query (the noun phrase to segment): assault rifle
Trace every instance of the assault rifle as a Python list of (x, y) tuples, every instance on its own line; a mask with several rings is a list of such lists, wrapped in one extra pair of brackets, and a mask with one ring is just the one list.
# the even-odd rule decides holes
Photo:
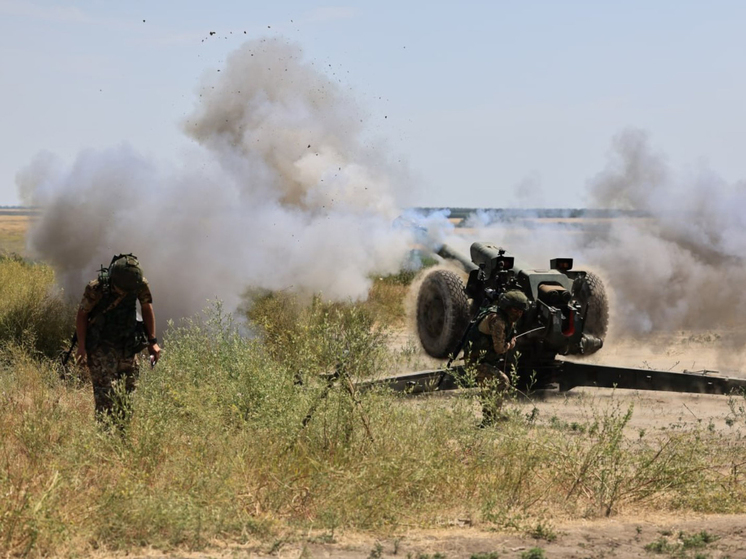
[(77, 330), (71, 338), (70, 347), (67, 352), (63, 353), (61, 360), (63, 367), (66, 367), (70, 357), (74, 349), (77, 344), (78, 339), (77, 334)]

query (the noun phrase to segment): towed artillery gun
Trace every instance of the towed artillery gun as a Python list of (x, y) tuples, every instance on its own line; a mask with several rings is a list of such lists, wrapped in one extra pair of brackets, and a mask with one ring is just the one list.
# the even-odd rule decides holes
[(458, 357), (469, 328), (474, 327), (480, 308), (494, 304), (507, 291), (519, 289), (528, 297), (529, 308), (517, 324), (518, 337), (515, 350), (521, 354), (515, 365), (514, 377), (520, 390), (534, 390), (556, 388), (563, 392), (581, 386), (719, 394), (725, 394), (738, 390), (746, 391), (746, 380), (721, 376), (714, 371), (676, 372), (606, 366), (564, 359), (565, 356), (582, 358), (601, 350), (608, 328), (609, 315), (608, 300), (601, 278), (591, 272), (573, 270), (573, 260), (569, 258), (553, 258), (548, 269), (530, 269), (517, 264), (514, 257), (499, 246), (478, 241), (470, 246), (470, 259), (443, 244), (436, 254), (443, 259), (456, 264), (469, 276), (465, 284), (458, 273), (441, 269), (430, 272), (423, 280), (417, 298), (417, 331), (423, 347), (428, 354), (437, 358), (450, 358), (446, 368), (393, 377), (376, 382), (400, 391), (419, 392), (460, 388), (465, 374), (464, 365), (450, 366)]

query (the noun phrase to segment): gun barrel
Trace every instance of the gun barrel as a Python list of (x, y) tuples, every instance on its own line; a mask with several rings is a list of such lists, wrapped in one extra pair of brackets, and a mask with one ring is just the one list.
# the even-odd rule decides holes
[(557, 361), (559, 368), (558, 378), (560, 391), (566, 391), (579, 386), (604, 387), (611, 388), (710, 394), (728, 394), (733, 392), (742, 393), (746, 392), (746, 379), (722, 376), (715, 371), (689, 372), (679, 372), (663, 371), (606, 366), (566, 361)]
[[(532, 388), (536, 389), (557, 388), (562, 392), (568, 391), (576, 387), (589, 387), (705, 394), (746, 394), (746, 378), (725, 377), (713, 371), (695, 372), (675, 372), (617, 367), (557, 360), (541, 366), (532, 366), (531, 371), (543, 380)], [(459, 382), (459, 377), (464, 378), (465, 369), (461, 366), (443, 369), (423, 371), (360, 383), (357, 385), (362, 391), (377, 386), (386, 386), (392, 390), (414, 394), (425, 392), (453, 390), (466, 386), (463, 381)]]
[(468, 273), (479, 268), (470, 259), (461, 254), (450, 246), (443, 244), (440, 249), (436, 253), (437, 255), (445, 259), (455, 260), (459, 262), (464, 270), (464, 271)]

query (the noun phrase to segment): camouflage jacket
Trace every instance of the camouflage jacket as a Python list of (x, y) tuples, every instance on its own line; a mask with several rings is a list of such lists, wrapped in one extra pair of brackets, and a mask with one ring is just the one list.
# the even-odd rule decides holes
[(103, 343), (121, 350), (126, 355), (133, 355), (141, 350), (143, 333), (141, 323), (137, 321), (137, 300), (142, 304), (152, 303), (152, 298), (147, 280), (143, 279), (143, 284), (138, 292), (118, 294), (113, 288), (106, 289), (98, 279), (91, 281), (86, 287), (79, 309), (89, 314), (89, 321), (86, 333), (86, 351), (91, 351)]
[(481, 363), (495, 364), (503, 357), (508, 350), (508, 346), (511, 340), (515, 335), (515, 324), (511, 323), (506, 313), (501, 309), (495, 306), (489, 309), (470, 334), (466, 351), (467, 361), (472, 364)]

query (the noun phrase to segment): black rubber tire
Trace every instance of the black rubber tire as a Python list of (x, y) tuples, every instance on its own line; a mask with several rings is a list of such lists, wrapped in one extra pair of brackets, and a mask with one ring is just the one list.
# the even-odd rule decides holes
[(422, 346), (429, 355), (436, 358), (446, 358), (456, 349), (469, 323), (469, 305), (464, 289), (464, 285), (459, 276), (452, 272), (444, 270), (436, 270), (426, 276), (419, 289), (417, 300), (417, 329)]
[(609, 316), (609, 306), (608, 299), (604, 285), (600, 277), (589, 271), (585, 277), (585, 287), (582, 291), (579, 299), (583, 307), (583, 312), (585, 317), (584, 332), (602, 340), (605, 339), (608, 330)]

